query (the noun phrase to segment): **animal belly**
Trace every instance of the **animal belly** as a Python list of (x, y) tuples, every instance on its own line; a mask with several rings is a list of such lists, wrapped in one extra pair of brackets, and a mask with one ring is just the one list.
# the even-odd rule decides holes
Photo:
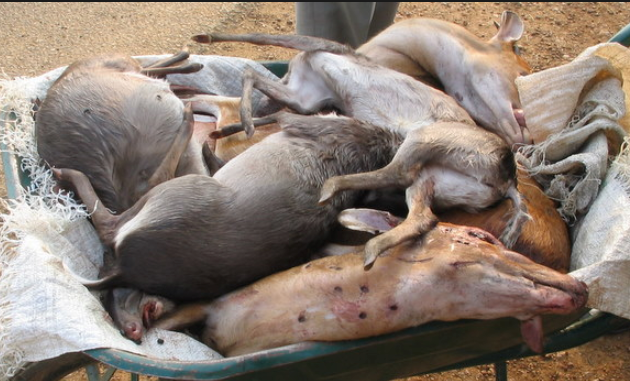
[(477, 177), (475, 171), (472, 170), (468, 173), (464, 173), (443, 167), (431, 166), (426, 169), (425, 175), (433, 180), (435, 197), (433, 207), (437, 210), (443, 210), (453, 208), (462, 208), (469, 211), (475, 211), (486, 208), (491, 206), (504, 197), (507, 188), (499, 184), (489, 182), (485, 182), (483, 177)]

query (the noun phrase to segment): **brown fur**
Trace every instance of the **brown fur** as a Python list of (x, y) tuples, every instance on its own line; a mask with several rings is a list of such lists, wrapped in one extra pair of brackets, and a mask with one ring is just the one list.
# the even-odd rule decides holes
[[(566, 274), (569, 270), (571, 250), (571, 242), (567, 225), (558, 212), (556, 204), (544, 194), (539, 184), (532, 178), (526, 175), (525, 171), (519, 171), (518, 188), (523, 197), (523, 201), (527, 206), (531, 219), (524, 223), (522, 232), (513, 249), (513, 250), (526, 256), (535, 262), (549, 267)], [(497, 236), (505, 229), (505, 225), (511, 214), (512, 200), (505, 200), (495, 207), (479, 213), (471, 213), (461, 210), (453, 210), (438, 215), (440, 221), (479, 227)]]

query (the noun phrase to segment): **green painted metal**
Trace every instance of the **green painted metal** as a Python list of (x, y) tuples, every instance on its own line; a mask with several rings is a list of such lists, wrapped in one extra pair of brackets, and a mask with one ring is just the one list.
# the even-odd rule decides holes
[(628, 24), (614, 35), (609, 41), (610, 42), (617, 42), (627, 47), (630, 46), (630, 24)]
[(507, 371), (507, 365), (506, 361), (501, 361), (494, 364), (495, 374), (495, 380), (498, 381), (506, 381), (508, 380)]
[[(134, 354), (115, 350), (94, 350), (84, 352), (98, 361), (130, 372), (173, 379), (200, 380), (270, 380), (285, 379), (345, 381), (360, 380), (386, 380), (467, 367), (482, 364), (491, 364), (521, 357), (534, 355), (522, 343), (519, 321), (506, 318), (486, 321), (471, 320), (452, 322), (436, 322), (390, 334), (362, 340), (322, 343), (304, 343), (218, 360), (191, 363), (172, 361), (158, 361)], [(545, 316), (543, 320), (546, 333), (545, 351), (549, 353), (573, 347), (591, 340), (627, 322), (612, 315), (586, 310), (567, 316)]]
[[(0, 147), (3, 165), (3, 172), (5, 176), (5, 184), (7, 191), (7, 195), (9, 199), (17, 199), (22, 191), (18, 188), (21, 186), (27, 188), (30, 184), (30, 179), (28, 174), (23, 171), (20, 165), (21, 161), (20, 157), (12, 153), (4, 142), (0, 142)], [(0, 128), (5, 129), (5, 130), (13, 127), (12, 126), (17, 120), (15, 113), (5, 108), (0, 111)]]
[(260, 63), (264, 66), (278, 77), (282, 77), (287, 73), (288, 69), (288, 61), (263, 61)]

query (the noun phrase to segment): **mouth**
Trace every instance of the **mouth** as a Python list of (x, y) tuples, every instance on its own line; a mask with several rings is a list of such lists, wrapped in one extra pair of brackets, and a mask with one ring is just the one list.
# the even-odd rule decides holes
[(139, 345), (142, 343), (142, 338), (143, 332), (144, 330), (139, 327), (136, 323), (132, 323), (121, 330), (121, 334), (128, 339)]
[(572, 282), (565, 282), (559, 283), (557, 282), (543, 281), (531, 279), (534, 283), (538, 293), (540, 294), (544, 302), (539, 308), (552, 313), (570, 313), (585, 306), (588, 298), (588, 287), (584, 282), (572, 279)]
[(570, 286), (567, 290), (559, 289), (551, 285), (535, 284), (538, 292), (542, 293), (543, 303), (540, 304), (538, 314), (532, 317), (521, 319), (521, 334), (526, 345), (535, 353), (542, 353), (544, 334), (541, 315), (545, 313), (558, 314), (569, 314), (585, 306), (587, 299), (588, 292), (586, 284), (577, 280), (575, 285)]
[(513, 107), (513, 111), (514, 117), (516, 121), (521, 128), (526, 128), (527, 126), (524, 112), (522, 108), (519, 108)]
[(518, 126), (518, 130), (516, 132), (516, 138), (514, 139), (514, 143), (521, 144), (532, 144), (534, 140), (532, 140), (528, 129), (524, 112), (522, 108), (512, 105), (512, 112), (514, 120)]

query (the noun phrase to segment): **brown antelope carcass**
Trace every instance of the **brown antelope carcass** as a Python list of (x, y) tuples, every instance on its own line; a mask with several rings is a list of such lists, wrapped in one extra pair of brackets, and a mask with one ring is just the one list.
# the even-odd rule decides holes
[(306, 341), (330, 341), (359, 339), (393, 332), (435, 320), (450, 321), (461, 319), (489, 319), (513, 317), (522, 321), (521, 330), (525, 342), (536, 352), (543, 352), (541, 314), (569, 314), (583, 307), (587, 299), (587, 287), (569, 275), (560, 273), (531, 261), (522, 255), (508, 250), (492, 236), (479, 229), (442, 223), (424, 236), (396, 245), (371, 272), (363, 270), (361, 253), (325, 257), (271, 276), (212, 301), (181, 306), (157, 322), (155, 328), (178, 329), (200, 321), (206, 322), (201, 341), (226, 356), (234, 356)]
[[(520, 236), (511, 249), (512, 250), (524, 255), (535, 262), (546, 266), (563, 273), (568, 273), (572, 248), (568, 225), (559, 213), (557, 204), (545, 194), (540, 185), (531, 177), (526, 174), (521, 168), (518, 172), (517, 185), (530, 217), (524, 224)], [(500, 236), (514, 211), (512, 201), (508, 199), (493, 207), (478, 213), (471, 213), (461, 209), (452, 209), (446, 212), (437, 214), (440, 221), (481, 228), (496, 236)]]
[(483, 41), (463, 27), (446, 21), (428, 18), (413, 18), (400, 21), (390, 26), (358, 48), (356, 52), (370, 58), (373, 62), (409, 75), (431, 85), (442, 89), (456, 100), (472, 117), (477, 123), (503, 137), (510, 144), (532, 144), (531, 139), (527, 130), (515, 79), (520, 76), (530, 74), (531, 68), (521, 57), (515, 44), (522, 36), (524, 29), (523, 22), (515, 12), (506, 11), (502, 13), (497, 33), (487, 41)]

